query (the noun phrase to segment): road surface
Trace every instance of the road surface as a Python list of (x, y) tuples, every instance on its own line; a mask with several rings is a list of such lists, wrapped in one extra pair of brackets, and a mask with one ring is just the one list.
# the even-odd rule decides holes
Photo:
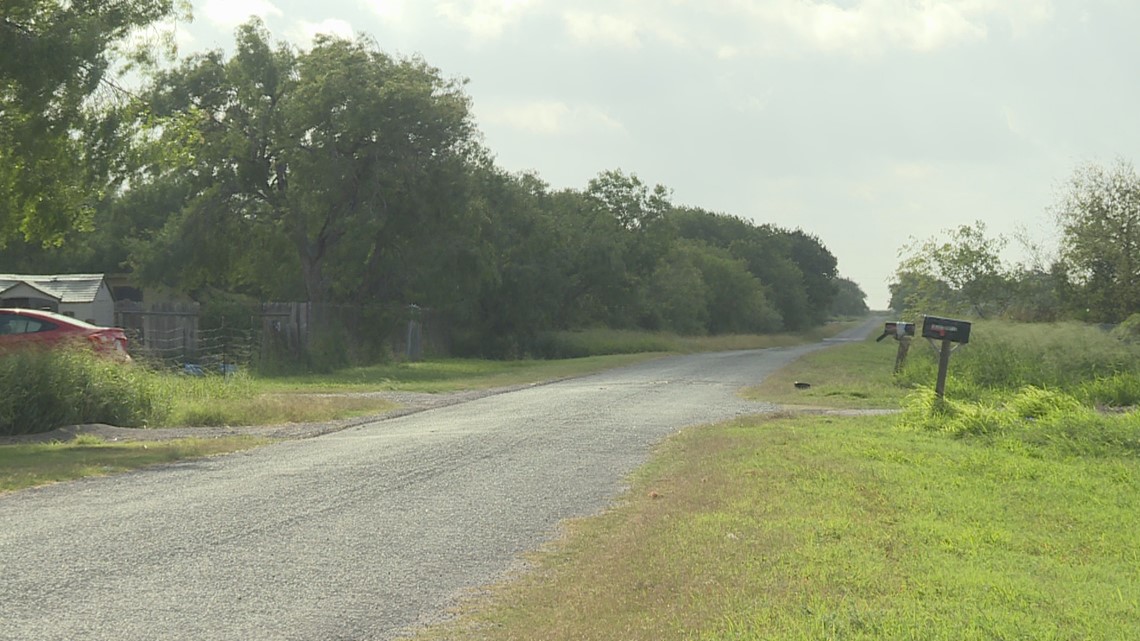
[[(671, 357), (586, 377), (521, 390), (350, 429), (314, 439), (283, 442), (244, 453), (178, 463), (117, 476), (61, 484), (0, 496), (0, 641), (158, 641), (384, 640), (437, 617), (466, 590), (501, 579), (523, 552), (535, 549), (554, 534), (561, 519), (599, 512), (623, 490), (623, 479), (647, 458), (653, 445), (681, 428), (774, 409), (738, 398), (734, 393), (821, 344), (803, 347)], [(871, 330), (867, 325), (850, 336), (862, 338)]]

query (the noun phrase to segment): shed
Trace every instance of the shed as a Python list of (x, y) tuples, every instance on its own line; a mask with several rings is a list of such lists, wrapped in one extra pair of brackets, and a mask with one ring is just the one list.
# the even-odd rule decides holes
[(46, 309), (100, 325), (109, 326), (114, 324), (114, 298), (102, 274), (23, 275), (19, 274), (0, 274), (0, 307), (15, 307), (39, 309)]

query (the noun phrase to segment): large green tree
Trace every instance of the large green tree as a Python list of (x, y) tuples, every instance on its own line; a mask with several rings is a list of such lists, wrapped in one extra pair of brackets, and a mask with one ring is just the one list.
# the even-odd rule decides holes
[(1074, 287), (1072, 303), (1079, 307), (1090, 320), (1117, 322), (1140, 310), (1140, 177), (1131, 163), (1120, 160), (1108, 168), (1093, 164), (1078, 168), (1070, 178), (1054, 209), (1061, 233), (1061, 267)]
[(447, 79), (419, 58), (396, 59), (378, 50), (372, 41), (319, 37), (307, 53), (271, 43), (262, 25), (255, 20), (238, 29), (236, 53), (227, 61), (219, 51), (197, 56), (157, 79), (148, 114), (166, 150), (146, 171), (144, 180), (191, 184), (185, 207), (170, 221), (154, 256), (183, 254), (187, 261), (182, 277), (232, 278), (232, 266), (247, 262), (248, 238), (285, 239), (293, 254), (279, 266), (298, 269), (308, 301), (359, 301), (363, 292), (394, 301), (410, 296), (422, 283), (415, 278), (438, 278), (419, 251), (453, 249), (447, 239), (456, 233), (452, 217), (461, 211), (467, 180), (466, 160), (475, 148), (468, 100), (460, 81)]
[(176, 0), (6, 0), (0, 4), (0, 247), (14, 239), (56, 242), (71, 228), (85, 225), (96, 200), (106, 192), (109, 148), (116, 146), (115, 128), (103, 114), (92, 114), (91, 97), (108, 82), (108, 71), (118, 57), (130, 54), (122, 45), (133, 31), (176, 13)]

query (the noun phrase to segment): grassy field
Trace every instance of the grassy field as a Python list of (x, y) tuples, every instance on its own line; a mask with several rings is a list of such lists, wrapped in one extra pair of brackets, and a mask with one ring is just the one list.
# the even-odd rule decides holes
[(533, 558), (538, 568), (466, 604), (459, 619), (424, 633), (416, 639), (830, 640), (1132, 639), (1140, 633), (1140, 549), (1135, 540), (1140, 510), (1140, 461), (1133, 457), (1074, 458), (1045, 456), (1031, 448), (1012, 451), (924, 432), (898, 430), (892, 417), (841, 418), (752, 419), (690, 430), (664, 444), (651, 464), (639, 472), (625, 501), (606, 514), (572, 523), (567, 537)]
[[(631, 482), (631, 489), (610, 512), (572, 522), (561, 539), (531, 557), (533, 569), (467, 599), (451, 622), (418, 632), (416, 640), (477, 639), (492, 641), (533, 639), (822, 640), (1140, 639), (1140, 417), (1128, 407), (1138, 401), (1136, 349), (1091, 328), (1066, 325), (1010, 328), (982, 323), (970, 347), (955, 353), (947, 400), (933, 396), (933, 352), (916, 340), (906, 371), (892, 375), (896, 344), (868, 341), (817, 352), (744, 393), (749, 397), (800, 406), (904, 409), (900, 415), (850, 418), (798, 415), (754, 418), (689, 430), (667, 441)], [(795, 380), (811, 382), (810, 390), (794, 390)]]
[[(893, 340), (876, 343), (872, 338), (862, 342), (844, 345), (813, 353), (793, 363), (767, 378), (759, 385), (743, 389), (740, 395), (751, 400), (763, 400), (793, 407), (854, 408), (858, 409), (898, 407), (911, 389), (896, 382), (893, 371), (898, 344)], [(807, 382), (811, 387), (801, 390), (794, 387), (793, 382)], [(925, 344), (912, 345), (912, 352), (928, 348)]]

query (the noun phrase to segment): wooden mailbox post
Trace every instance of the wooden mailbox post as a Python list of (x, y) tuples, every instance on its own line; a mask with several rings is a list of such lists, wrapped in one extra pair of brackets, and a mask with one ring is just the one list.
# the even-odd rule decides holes
[(915, 324), (901, 321), (886, 322), (883, 334), (876, 339), (876, 343), (889, 336), (893, 336), (898, 343), (898, 348), (894, 370), (896, 374), (902, 369), (912, 340), (915, 335)]
[(941, 341), (941, 346), (938, 375), (936, 386), (936, 393), (939, 399), (944, 398), (945, 386), (950, 356), (955, 346), (968, 343), (971, 329), (971, 322), (930, 316), (923, 316), (922, 337), (935, 341)]

